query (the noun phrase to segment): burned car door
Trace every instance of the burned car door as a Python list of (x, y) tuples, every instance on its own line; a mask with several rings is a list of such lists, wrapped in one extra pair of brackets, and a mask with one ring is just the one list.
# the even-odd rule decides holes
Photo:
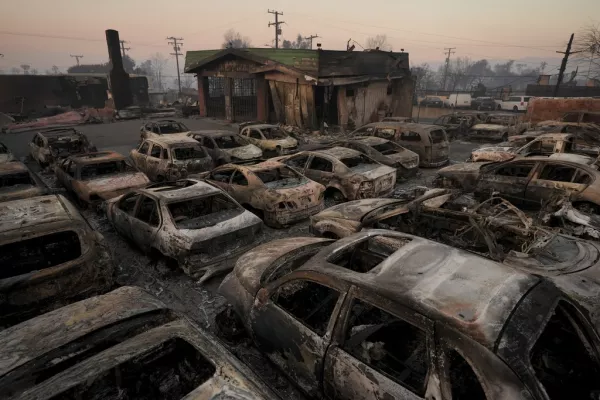
[(153, 144), (149, 154), (146, 158), (146, 167), (144, 171), (149, 178), (154, 181), (160, 181), (165, 179), (164, 174), (162, 176), (160, 173), (161, 156), (163, 152), (163, 147), (157, 144)]
[(227, 191), (233, 197), (239, 202), (243, 204), (252, 204), (251, 192), (248, 187), (249, 183), (247, 177), (239, 170), (235, 170), (231, 177), (230, 184)]
[(499, 192), (502, 197), (516, 205), (524, 204), (526, 187), (535, 169), (536, 161), (512, 161), (490, 169), (483, 167), (475, 189), (476, 193), (482, 197), (488, 198), (494, 192)]
[(153, 199), (145, 196), (141, 196), (134, 218), (131, 219), (131, 236), (134, 241), (140, 248), (146, 252), (150, 251), (154, 241), (154, 238), (159, 230), (161, 221), (160, 212), (157, 202)]
[(208, 180), (215, 185), (231, 194), (230, 183), (232, 175), (236, 170), (232, 168), (224, 168), (222, 169), (216, 169), (211, 172), (208, 176), (207, 180)]
[(578, 193), (584, 190), (592, 180), (591, 176), (583, 170), (567, 164), (552, 162), (543, 162), (534, 174), (527, 186), (525, 196), (527, 204), (531, 207), (539, 208), (543, 202), (554, 198), (567, 196), (573, 193)]
[(152, 142), (144, 141), (137, 150), (132, 150), (130, 154), (133, 162), (136, 167), (142, 171), (145, 171), (147, 166), (146, 161), (151, 144)]
[(56, 175), (58, 179), (63, 185), (67, 190), (72, 191), (73, 189), (72, 181), (76, 178), (76, 164), (72, 160), (66, 159), (57, 166), (56, 171)]
[[(324, 390), (330, 398), (353, 400), (382, 399), (417, 399), (430, 398), (426, 393), (439, 393), (439, 380), (433, 378), (432, 367), (434, 356), (433, 323), (413, 311), (399, 310), (394, 305), (395, 313), (385, 310), (391, 303), (373, 296), (360, 295), (346, 300), (340, 320), (345, 319), (345, 323), (337, 323), (335, 338), (327, 352), (324, 368)], [(351, 288), (350, 295), (355, 292)]]
[(138, 200), (140, 198), (140, 194), (136, 193), (131, 193), (124, 196), (119, 200), (114, 209), (114, 227), (120, 234), (128, 238), (133, 239), (132, 230), (132, 220), (136, 217), (134, 217)]
[(334, 180), (335, 176), (334, 171), (334, 167), (333, 163), (329, 160), (323, 157), (317, 155), (313, 155), (307, 166), (305, 170), (305, 175), (309, 178), (325, 186), (327, 186), (330, 182)]
[(325, 353), (331, 339), (331, 333), (339, 312), (344, 296), (343, 291), (332, 288), (331, 281), (327, 285), (303, 278), (299, 279), (290, 276), (258, 291), (257, 300), (250, 314), (251, 328), (258, 345), (267, 355), (276, 364), (304, 389), (311, 397), (317, 394), (320, 384)]
[(282, 160), (282, 163), (296, 170), (301, 174), (305, 174), (305, 169), (309, 158), (309, 154), (298, 154)]

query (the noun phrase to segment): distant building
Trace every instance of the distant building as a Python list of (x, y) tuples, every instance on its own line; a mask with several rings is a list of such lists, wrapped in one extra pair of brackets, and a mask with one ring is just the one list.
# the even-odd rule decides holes
[(221, 118), (233, 121), (257, 120), (283, 123), (316, 130), (325, 123), (329, 125), (339, 125), (349, 129), (380, 119), (385, 116), (411, 116), (414, 82), (410, 74), (408, 54), (378, 51), (339, 51), (292, 49), (252, 48), (193, 51), (187, 51), (184, 72), (196, 74), (198, 78), (198, 103), (201, 116)]

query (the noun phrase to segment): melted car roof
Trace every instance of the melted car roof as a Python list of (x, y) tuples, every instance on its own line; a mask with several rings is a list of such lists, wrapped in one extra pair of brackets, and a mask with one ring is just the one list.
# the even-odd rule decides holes
[(192, 179), (177, 182), (181, 183), (183, 182), (192, 183), (179, 187), (174, 183), (162, 183), (151, 185), (148, 187), (136, 190), (137, 192), (150, 195), (150, 196), (167, 202), (180, 201), (215, 193), (219, 193), (222, 191), (206, 182)]
[(360, 156), (362, 153), (358, 151), (348, 148), (339, 146), (328, 149), (313, 151), (313, 153), (317, 154), (321, 154), (326, 155), (338, 159)]

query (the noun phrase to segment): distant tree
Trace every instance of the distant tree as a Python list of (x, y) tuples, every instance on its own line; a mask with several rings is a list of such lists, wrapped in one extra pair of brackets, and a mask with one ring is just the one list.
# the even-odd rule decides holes
[(225, 32), (223, 37), (224, 41), (221, 48), (248, 48), (251, 46), (251, 42), (249, 38), (245, 36), (243, 36), (238, 32), (237, 32), (232, 29), (230, 29)]
[(60, 74), (60, 68), (55, 65), (54, 64), (51, 68), (52, 72), (52, 74), (56, 75)]
[(23, 71), (23, 74), (27, 75), (28, 74), (30, 69), (30, 65), (26, 64), (24, 64), (20, 65), (20, 66)]
[(581, 51), (574, 56), (582, 62), (583, 74), (587, 77), (593, 79), (600, 79), (600, 23), (591, 23), (584, 27), (576, 36), (574, 51)]
[(386, 51), (392, 51), (392, 45), (388, 41), (387, 34), (379, 34), (375, 36), (367, 38), (365, 48), (368, 49), (375, 49), (379, 48), (379, 50)]
[(136, 66), (136, 62), (128, 55), (124, 55), (122, 58), (124, 70), (128, 73), (134, 73), (134, 72)]
[(416, 90), (419, 95), (425, 95), (427, 91), (439, 88), (438, 78), (436, 74), (427, 63), (423, 63), (418, 66), (411, 68), (411, 73), (414, 77), (416, 81)]
[(21, 69), (20, 69), (16, 67), (12, 67), (10, 71), (11, 71), (11, 74), (19, 74), (21, 73)]
[(150, 62), (151, 73), (153, 77), (155, 84), (155, 89), (163, 90), (163, 73), (166, 66), (169, 60), (162, 54), (157, 52), (151, 56), (149, 60)]
[(185, 73), (181, 75), (181, 85), (182, 89), (188, 89), (193, 88), (196, 82), (196, 80), (193, 74), (187, 74)]
[(100, 64), (84, 64), (71, 66), (67, 70), (68, 73), (110, 73), (110, 63), (102, 63)]
[(309, 49), (310, 47), (310, 41), (303, 38), (301, 34), (298, 34), (296, 39), (295, 41), (283, 40), (282, 44), (282, 48), (291, 49)]
[(33, 70), (32, 68), (30, 73), (33, 75), (37, 75), (38, 74), (38, 70), (34, 68)]

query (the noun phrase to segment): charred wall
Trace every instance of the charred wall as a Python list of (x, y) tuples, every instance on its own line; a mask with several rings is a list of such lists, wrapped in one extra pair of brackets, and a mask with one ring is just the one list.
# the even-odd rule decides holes
[(305, 128), (316, 129), (317, 127), (315, 111), (315, 97), (312, 85), (288, 82), (274, 81), (268, 81), (270, 99), (275, 117), (275, 121), (272, 121)]
[(525, 118), (525, 120), (534, 123), (547, 120), (559, 120), (565, 113), (575, 111), (581, 111), (583, 110), (595, 112), (600, 112), (600, 99), (588, 98), (576, 98), (550, 99), (537, 98), (539, 99), (534, 99), (529, 102)]

